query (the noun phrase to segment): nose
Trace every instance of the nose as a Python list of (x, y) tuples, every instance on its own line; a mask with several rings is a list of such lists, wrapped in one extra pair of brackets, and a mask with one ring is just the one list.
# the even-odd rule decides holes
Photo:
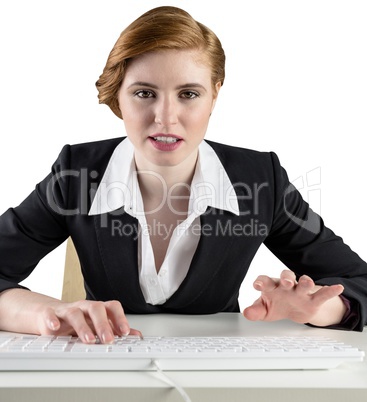
[(155, 116), (155, 123), (165, 127), (173, 125), (178, 122), (177, 107), (174, 100), (171, 97), (167, 96), (161, 98), (159, 102), (158, 101), (156, 105)]

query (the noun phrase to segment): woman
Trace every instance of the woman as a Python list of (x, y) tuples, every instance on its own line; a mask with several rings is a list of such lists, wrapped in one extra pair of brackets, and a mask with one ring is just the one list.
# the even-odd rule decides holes
[[(86, 343), (95, 342), (96, 335), (105, 343), (112, 342), (114, 335), (139, 334), (138, 330), (130, 329), (125, 313), (169, 313), (202, 314), (239, 310), (238, 299), (239, 288), (257, 250), (263, 243), (290, 268), (277, 279), (259, 275), (253, 286), (262, 293), (255, 303), (244, 310), (245, 317), (252, 320), (269, 320), (288, 319), (312, 325), (361, 330), (366, 323), (367, 291), (367, 265), (324, 225), (321, 219), (311, 211), (291, 185), (275, 154), (259, 152), (203, 141), (209, 120), (224, 79), (225, 56), (218, 38), (208, 29), (182, 10), (171, 7), (161, 7), (147, 12), (125, 29), (112, 50), (103, 73), (97, 83), (100, 102), (107, 104), (124, 122), (128, 137), (64, 147), (53, 167), (52, 172), (19, 207), (7, 211), (0, 219), (0, 330), (49, 334), (75, 333)], [(68, 304), (30, 291), (17, 284), (31, 272), (41, 258), (71, 235), (81, 263), (88, 300)], [(22, 261), (16, 258), (21, 251)]]

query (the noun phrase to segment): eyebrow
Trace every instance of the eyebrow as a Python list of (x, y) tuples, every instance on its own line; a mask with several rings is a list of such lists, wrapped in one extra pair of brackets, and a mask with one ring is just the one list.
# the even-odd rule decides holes
[[(202, 85), (198, 83), (185, 83), (187, 84), (180, 85), (175, 88), (177, 90), (188, 88), (200, 88), (205, 91), (206, 91), (206, 88)], [(129, 85), (128, 89), (135, 86), (146, 87), (154, 89), (158, 89), (158, 86), (147, 82), (138, 81)]]

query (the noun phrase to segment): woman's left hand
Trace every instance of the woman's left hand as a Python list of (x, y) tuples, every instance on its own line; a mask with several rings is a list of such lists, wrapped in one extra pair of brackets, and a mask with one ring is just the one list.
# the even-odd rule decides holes
[(295, 274), (289, 270), (285, 270), (281, 273), (280, 278), (272, 278), (262, 275), (257, 278), (254, 283), (254, 288), (261, 292), (261, 297), (243, 311), (243, 315), (250, 320), (274, 321), (284, 319), (288, 319), (300, 323), (308, 323), (319, 326), (325, 326), (338, 324), (342, 319), (346, 311), (346, 306), (339, 296), (344, 290), (342, 285), (323, 286), (315, 285), (314, 281), (309, 277), (305, 275), (301, 276), (297, 282)]

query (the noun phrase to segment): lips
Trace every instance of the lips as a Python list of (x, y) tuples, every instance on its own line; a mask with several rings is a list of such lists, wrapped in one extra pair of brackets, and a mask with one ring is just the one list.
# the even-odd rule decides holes
[(150, 142), (151, 142), (155, 149), (159, 150), (160, 151), (173, 151), (177, 149), (181, 144), (183, 138), (174, 134), (166, 134), (158, 133), (149, 137)]

